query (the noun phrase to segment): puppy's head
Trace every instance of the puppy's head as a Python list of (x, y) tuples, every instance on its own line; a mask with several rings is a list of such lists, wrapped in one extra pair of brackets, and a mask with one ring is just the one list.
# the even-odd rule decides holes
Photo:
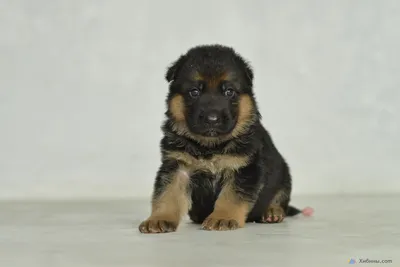
[(172, 64), (168, 69), (165, 78), (171, 84), (167, 102), (168, 106), (167, 114), (172, 121), (177, 131), (204, 142), (215, 142), (239, 135), (255, 120), (257, 114), (252, 89), (253, 73), (248, 63), (231, 48), (219, 45), (197, 46), (191, 49)]

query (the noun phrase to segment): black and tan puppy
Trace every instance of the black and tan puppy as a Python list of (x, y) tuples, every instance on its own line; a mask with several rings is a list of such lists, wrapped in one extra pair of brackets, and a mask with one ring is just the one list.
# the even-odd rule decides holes
[(281, 222), (285, 216), (295, 215), (301, 211), (289, 205), (291, 190), (291, 178), (287, 164), (274, 145), (272, 139), (261, 123), (256, 101), (253, 92), (253, 73), (248, 63), (231, 48), (219, 45), (193, 47), (167, 70), (166, 79), (170, 84), (167, 105), (166, 120), (162, 128), (164, 135), (161, 142), (162, 162), (155, 180), (152, 201), (152, 209), (150, 217), (139, 225), (139, 230), (143, 233), (161, 233), (175, 231), (184, 215), (188, 214), (193, 222), (201, 224), (204, 230), (229, 230), (243, 227), (246, 222), (275, 223)]

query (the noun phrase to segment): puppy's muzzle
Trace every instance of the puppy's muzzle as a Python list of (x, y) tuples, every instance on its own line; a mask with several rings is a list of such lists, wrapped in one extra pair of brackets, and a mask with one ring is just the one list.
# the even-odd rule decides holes
[(222, 118), (222, 113), (216, 110), (212, 110), (208, 112), (207, 112), (204, 117), (204, 123), (209, 126), (211, 127), (215, 127), (221, 124)]

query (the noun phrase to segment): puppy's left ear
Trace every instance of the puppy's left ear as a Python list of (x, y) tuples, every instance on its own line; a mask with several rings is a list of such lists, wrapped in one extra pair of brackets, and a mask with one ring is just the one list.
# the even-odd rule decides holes
[(247, 81), (251, 86), (253, 83), (254, 76), (252, 68), (249, 63), (245, 62), (244, 67), (244, 71), (246, 75)]
[(234, 58), (234, 61), (238, 63), (237, 64), (239, 67), (242, 73), (244, 73), (245, 79), (246, 79), (246, 83), (251, 86), (253, 85), (253, 82), (254, 76), (251, 64), (238, 54), (236, 54), (236, 58)]
[(165, 75), (165, 79), (169, 82), (170, 82), (176, 79), (178, 74), (182, 67), (186, 58), (187, 57), (183, 55), (179, 57), (179, 59), (172, 63), (170, 67), (169, 66)]

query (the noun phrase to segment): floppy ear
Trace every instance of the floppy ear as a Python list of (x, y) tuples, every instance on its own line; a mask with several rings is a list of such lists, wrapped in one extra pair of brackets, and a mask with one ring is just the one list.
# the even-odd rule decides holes
[(253, 71), (250, 65), (248, 64), (250, 63), (244, 62), (245, 63), (244, 66), (244, 70), (246, 75), (247, 81), (250, 85), (252, 85), (254, 76)]
[(180, 56), (179, 59), (172, 63), (170, 67), (169, 66), (165, 75), (165, 79), (169, 82), (170, 82), (176, 79), (178, 73), (182, 67), (184, 62), (186, 58), (185, 56)]
[(237, 54), (236, 53), (236, 58), (233, 58), (233, 61), (236, 62), (241, 70), (245, 75), (244, 75), (247, 83), (251, 86), (253, 85), (254, 74), (253, 73), (252, 67), (248, 61), (244, 59), (241, 55)]

